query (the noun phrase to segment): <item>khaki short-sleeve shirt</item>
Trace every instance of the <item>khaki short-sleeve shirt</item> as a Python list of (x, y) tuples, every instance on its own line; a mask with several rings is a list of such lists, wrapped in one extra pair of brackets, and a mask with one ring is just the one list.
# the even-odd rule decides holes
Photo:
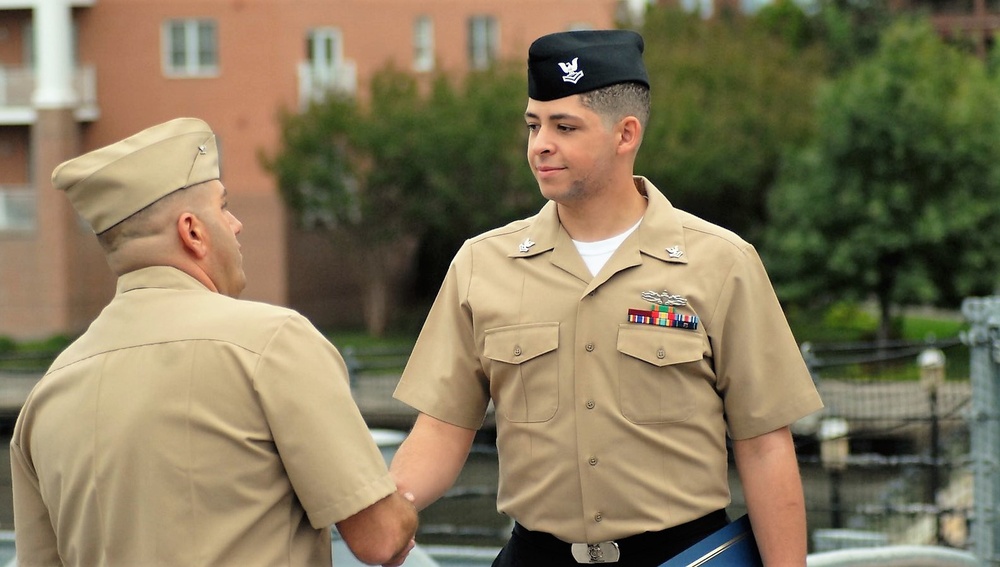
[(455, 257), (394, 395), (422, 412), (465, 428), (479, 428), (491, 399), (495, 405), (500, 469), (498, 508), (531, 530), (549, 532), (566, 541), (595, 542), (673, 527), (729, 505), (726, 435), (742, 440), (776, 430), (820, 409), (822, 404), (755, 249), (734, 234), (676, 209), (646, 179), (636, 178), (649, 198), (645, 217), (595, 277), (591, 275), (549, 202), (536, 216), (468, 240)]
[(64, 351), (31, 393), (19, 417), (11, 442), (16, 541), (19, 565), (129, 565), (160, 566), (331, 565), (330, 527), (396, 491), (387, 469), (352, 398), (344, 362), (334, 347), (303, 317), (287, 309), (225, 297), (211, 292), (184, 272), (157, 266), (121, 276), (116, 296), (81, 338)]

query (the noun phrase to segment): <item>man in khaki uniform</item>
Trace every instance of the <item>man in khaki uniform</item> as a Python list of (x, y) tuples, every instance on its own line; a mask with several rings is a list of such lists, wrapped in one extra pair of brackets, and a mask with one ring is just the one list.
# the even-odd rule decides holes
[(755, 249), (734, 234), (677, 209), (645, 178), (633, 176), (633, 166), (649, 111), (649, 91), (640, 35), (627, 31), (580, 31), (548, 35), (531, 44), (528, 61), (527, 156), (543, 196), (550, 200), (537, 215), (468, 240), (455, 257), (394, 395), (422, 412), (390, 467), (401, 489), (412, 492), (420, 509), (436, 499), (453, 484), (491, 401), (495, 404), (500, 473), (498, 509), (516, 520), (513, 534), (493, 565), (554, 566), (612, 562), (631, 567), (656, 566), (728, 522), (724, 509), (730, 502), (726, 437), (730, 436), (760, 551), (767, 566), (805, 565), (806, 541), (804, 502), (789, 425), (822, 406)]
[(396, 488), (352, 398), (345, 365), (338, 351), (302, 316), (288, 309), (235, 299), (246, 285), (238, 236), (243, 226), (227, 208), (227, 192), (220, 180), (216, 139), (207, 123), (186, 117), (164, 123), (58, 166), (52, 180), (97, 234), (112, 269), (119, 275), (116, 296), (85, 333), (58, 357), (27, 399), (17, 422), (11, 444), (16, 544), (19, 565), (222, 566), (331, 565), (331, 525), (336, 524), (349, 547), (363, 562), (399, 565), (410, 549), (416, 526), (416, 509)]

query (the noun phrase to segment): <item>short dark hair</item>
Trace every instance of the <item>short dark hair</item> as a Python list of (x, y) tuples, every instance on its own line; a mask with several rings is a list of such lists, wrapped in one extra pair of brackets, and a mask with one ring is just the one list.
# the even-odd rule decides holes
[(650, 107), (649, 86), (636, 82), (625, 82), (611, 85), (581, 94), (581, 101), (583, 105), (600, 115), (608, 122), (615, 122), (629, 116), (635, 116), (644, 129), (649, 119)]

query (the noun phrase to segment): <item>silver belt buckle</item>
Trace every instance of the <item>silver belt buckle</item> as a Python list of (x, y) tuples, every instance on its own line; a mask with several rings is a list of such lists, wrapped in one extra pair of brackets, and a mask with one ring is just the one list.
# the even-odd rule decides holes
[(613, 541), (607, 541), (592, 544), (580, 543), (571, 544), (571, 552), (574, 558), (578, 563), (585, 564), (615, 563), (619, 561), (620, 555), (618, 544)]

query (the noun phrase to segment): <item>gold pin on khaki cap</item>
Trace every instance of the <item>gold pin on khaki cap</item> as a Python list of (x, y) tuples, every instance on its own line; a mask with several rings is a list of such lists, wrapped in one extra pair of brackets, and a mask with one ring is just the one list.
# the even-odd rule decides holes
[(53, 170), (52, 182), (56, 189), (65, 191), (73, 207), (98, 235), (166, 195), (180, 189), (219, 178), (219, 155), (215, 136), (208, 124), (196, 118), (178, 118), (146, 129), (125, 139), (64, 162)]

